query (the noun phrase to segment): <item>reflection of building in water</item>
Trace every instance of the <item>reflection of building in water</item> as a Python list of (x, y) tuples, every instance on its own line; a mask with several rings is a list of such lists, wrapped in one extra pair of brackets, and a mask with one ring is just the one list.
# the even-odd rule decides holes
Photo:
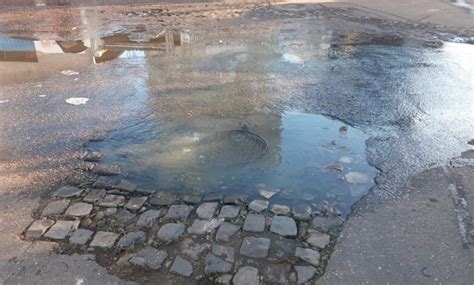
[[(128, 57), (131, 55), (126, 51), (132, 51), (155, 50), (161, 53), (168, 53), (172, 52), (176, 49), (183, 49), (186, 43), (191, 41), (192, 37), (188, 34), (176, 32), (164, 32), (159, 35), (147, 41), (142, 42), (131, 40), (128, 35), (118, 35), (99, 38), (66, 41), (44, 40), (20, 39), (5, 37), (0, 37), (0, 78), (0, 84), (5, 84), (20, 81), (32, 80), (37, 78), (42, 77), (67, 69), (79, 69), (92, 64), (96, 64), (106, 62), (117, 58), (121, 56)], [(137, 51), (132, 55), (137, 57)]]

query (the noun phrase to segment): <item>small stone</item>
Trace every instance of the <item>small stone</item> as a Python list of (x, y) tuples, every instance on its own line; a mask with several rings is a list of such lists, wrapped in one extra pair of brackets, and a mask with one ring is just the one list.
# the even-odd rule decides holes
[(87, 242), (92, 236), (94, 232), (86, 229), (76, 229), (73, 233), (69, 239), (69, 243), (79, 245), (85, 245)]
[(113, 188), (118, 189), (127, 192), (134, 192), (138, 187), (137, 185), (127, 180), (123, 179)]
[(115, 243), (119, 236), (120, 235), (112, 232), (98, 231), (95, 235), (90, 245), (92, 247), (111, 248)]
[(355, 184), (364, 184), (369, 182), (369, 179), (368, 175), (365, 174), (360, 172), (348, 172), (345, 176), (344, 174), (344, 178), (348, 183)]
[(209, 219), (213, 218), (215, 213), (217, 209), (218, 204), (215, 202), (207, 202), (201, 205), (196, 209), (196, 213), (199, 218), (204, 219)]
[(177, 197), (176, 194), (171, 193), (167, 192), (155, 192), (152, 197), (151, 196), (150, 202), (152, 205), (161, 206), (168, 206), (172, 204), (176, 201)]
[(124, 207), (132, 211), (138, 211), (144, 204), (147, 200), (149, 198), (145, 196), (143, 197), (134, 197), (130, 198), (130, 199)]
[(221, 258), (226, 261), (233, 264), (234, 262), (234, 248), (229, 246), (225, 246), (216, 244), (213, 244), (212, 247), (212, 254), (213, 254), (218, 257)]
[(344, 168), (342, 164), (343, 163), (338, 162), (335, 162), (331, 163), (324, 167), (327, 169), (327, 170), (335, 172), (340, 172), (344, 170)]
[(247, 200), (247, 196), (242, 194), (234, 193), (224, 198), (224, 203), (226, 204), (241, 205), (245, 204)]
[(261, 215), (253, 214), (248, 214), (245, 220), (244, 225), (243, 227), (244, 231), (253, 232), (263, 232), (265, 229), (265, 217)]
[(138, 231), (134, 232), (131, 232), (124, 235), (119, 241), (117, 245), (119, 247), (125, 248), (139, 243), (143, 243), (146, 239), (146, 233), (142, 231)]
[(120, 175), (122, 172), (121, 167), (117, 165), (96, 165), (93, 169), (94, 172), (99, 175), (104, 176), (113, 176)]
[(174, 240), (178, 239), (184, 232), (186, 228), (185, 225), (174, 223), (167, 223), (162, 226), (159, 230), (157, 234), (158, 239), (167, 241)]
[(296, 206), (293, 209), (292, 213), (294, 218), (299, 221), (309, 221), (311, 218), (311, 207), (305, 204), (300, 204)]
[(320, 249), (324, 249), (330, 242), (330, 235), (313, 230), (309, 230), (309, 235), (306, 241), (309, 244), (313, 247), (319, 248)]
[(271, 212), (276, 215), (288, 215), (290, 211), (290, 209), (289, 207), (284, 205), (274, 204), (271, 208)]
[(285, 237), (295, 237), (297, 234), (297, 227), (295, 222), (292, 218), (284, 216), (274, 216), (272, 219), (272, 223), (270, 229), (270, 231)]
[(99, 202), (99, 206), (106, 207), (117, 207), (122, 206), (124, 205), (126, 200), (124, 196), (109, 194), (108, 194)]
[(255, 212), (260, 213), (266, 209), (268, 208), (268, 206), (269, 202), (264, 200), (255, 200), (251, 202), (248, 207), (249, 209)]
[(65, 198), (74, 197), (78, 197), (82, 194), (83, 190), (79, 188), (72, 186), (66, 186), (59, 188), (53, 195), (53, 197), (60, 197)]
[(219, 227), (221, 221), (216, 219), (209, 220), (205, 220), (196, 219), (193, 223), (188, 229), (188, 233), (190, 234), (199, 235), (203, 235), (209, 233), (211, 233), (215, 228)]
[(41, 220), (37, 220), (33, 222), (25, 233), (25, 237), (28, 238), (38, 238), (42, 236), (54, 223), (54, 221), (52, 220), (43, 219)]
[(262, 258), (267, 257), (269, 248), (270, 246), (270, 239), (266, 238), (246, 237), (245, 237), (242, 243), (242, 245), (240, 249), (240, 254), (249, 257), (258, 258)]
[(200, 260), (202, 255), (209, 249), (209, 244), (201, 244), (195, 243), (192, 239), (188, 238), (186, 238), (180, 243), (179, 248), (182, 251), (180, 252), (193, 260)]
[(44, 209), (42, 212), (41, 217), (45, 217), (55, 215), (59, 215), (63, 213), (69, 205), (70, 201), (71, 200), (66, 199), (62, 199), (62, 200), (53, 201), (48, 204)]
[(125, 209), (119, 209), (113, 218), (115, 219), (119, 226), (124, 227), (125, 227), (135, 222), (135, 217), (136, 219), (137, 215)]
[(264, 270), (263, 274), (265, 283), (270, 284), (286, 284), (288, 283), (288, 279), (291, 272), (291, 265), (287, 264), (268, 264)]
[(182, 276), (189, 277), (191, 276), (193, 272), (193, 268), (191, 263), (188, 261), (179, 256), (177, 256), (174, 261), (172, 266), (171, 267), (170, 272), (172, 272)]
[(259, 194), (267, 199), (269, 199), (271, 198), (278, 193), (279, 193), (280, 190), (278, 189), (260, 189), (259, 192)]
[(230, 219), (234, 218), (238, 216), (240, 211), (240, 206), (226, 205), (224, 205), (221, 209), (220, 213), (218, 217), (221, 218), (226, 218)]
[(221, 224), (216, 234), (216, 240), (219, 241), (224, 242), (228, 242), (232, 236), (238, 232), (240, 228), (240, 226), (225, 222)]
[(92, 152), (87, 152), (83, 159), (84, 161), (91, 162), (99, 162), (102, 158), (103, 157), (101, 153), (99, 152), (94, 151)]
[(193, 204), (191, 205), (198, 204), (201, 200), (201, 196), (191, 195), (184, 195), (181, 199), (182, 201), (188, 204)]
[(258, 285), (260, 284), (260, 280), (258, 272), (258, 269), (250, 266), (245, 266), (240, 268), (233, 278), (233, 284), (236, 285)]
[(163, 250), (157, 250), (155, 247), (147, 246), (141, 250), (134, 255), (129, 261), (132, 264), (139, 266), (145, 267), (156, 270), (161, 268), (164, 261), (168, 256), (167, 251)]
[(206, 274), (219, 273), (227, 273), (231, 271), (233, 266), (233, 264), (225, 261), (222, 259), (216, 256), (211, 253), (210, 253), (206, 256), (205, 261), (205, 272)]
[(92, 186), (95, 188), (111, 189), (117, 184), (117, 180), (107, 177), (101, 176), (94, 182)]
[(310, 281), (314, 276), (316, 272), (316, 268), (312, 266), (294, 266), (294, 268), (297, 273), (298, 279), (297, 283), (300, 284), (304, 284)]
[(315, 266), (318, 266), (320, 261), (320, 253), (317, 251), (307, 248), (296, 247), (295, 256)]
[(164, 215), (164, 211), (160, 210), (149, 210), (141, 214), (136, 224), (140, 227), (146, 227), (150, 228), (156, 220)]
[(104, 198), (107, 193), (106, 190), (102, 189), (93, 189), (84, 197), (83, 201), (86, 202), (97, 204), (98, 203)]
[(342, 225), (344, 221), (343, 219), (337, 216), (317, 216), (312, 219), (311, 223), (311, 227), (320, 230), (324, 232), (328, 232), (331, 228)]
[(173, 221), (182, 220), (187, 220), (193, 208), (192, 206), (184, 205), (172, 205), (168, 210), (166, 215), (164, 216), (165, 220)]
[(53, 239), (58, 240), (66, 238), (69, 234), (70, 233), (78, 227), (80, 222), (78, 221), (57, 221), (44, 235), (44, 237)]
[(93, 205), (91, 204), (79, 202), (72, 205), (67, 209), (65, 214), (69, 216), (82, 217), (89, 215), (93, 208)]

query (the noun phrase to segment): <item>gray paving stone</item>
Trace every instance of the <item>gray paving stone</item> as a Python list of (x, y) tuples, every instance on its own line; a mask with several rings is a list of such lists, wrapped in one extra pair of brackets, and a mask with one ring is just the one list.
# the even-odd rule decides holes
[(294, 266), (296, 272), (298, 277), (297, 282), (299, 284), (304, 284), (310, 281), (314, 276), (316, 272), (316, 268), (312, 266)]
[(193, 207), (188, 205), (172, 205), (168, 210), (166, 215), (165, 215), (164, 219), (169, 221), (186, 220), (187, 220), (189, 216), (193, 209)]
[(162, 226), (159, 230), (157, 234), (158, 239), (167, 241), (174, 240), (178, 239), (184, 232), (186, 228), (185, 225), (181, 224), (173, 223), (167, 223)]
[(324, 249), (330, 242), (330, 235), (313, 230), (308, 230), (308, 236), (306, 240), (306, 242), (312, 246), (320, 249)]
[(79, 217), (83, 217), (89, 215), (91, 212), (93, 208), (93, 205), (91, 204), (80, 202), (78, 203), (73, 204), (66, 210), (65, 214), (69, 216)]
[(164, 215), (164, 211), (162, 210), (147, 210), (141, 214), (136, 224), (140, 227), (152, 227), (153, 224), (156, 220)]
[(296, 247), (295, 256), (315, 266), (318, 266), (320, 261), (320, 253), (317, 251), (307, 248)]
[(284, 261), (293, 258), (296, 248), (296, 244), (294, 240), (292, 239), (284, 238), (280, 238), (282, 239), (274, 239), (272, 242), (272, 251), (270, 251), (270, 256), (275, 259), (280, 261)]
[(205, 261), (205, 272), (206, 274), (219, 273), (227, 273), (231, 271), (233, 266), (233, 264), (226, 261), (216, 256), (211, 253), (210, 253), (206, 256)]
[(226, 218), (230, 219), (234, 218), (238, 216), (240, 212), (240, 206), (228, 205), (224, 205), (221, 209), (220, 213), (218, 217), (221, 218)]
[(282, 263), (284, 264), (273, 264), (269, 263), (265, 268), (263, 271), (263, 278), (265, 283), (268, 284), (288, 284), (288, 280), (291, 273), (291, 269), (292, 269), (290, 264)]
[(90, 191), (83, 199), (84, 202), (87, 202), (95, 204), (99, 203), (105, 196), (107, 193), (107, 191), (103, 189), (91, 189)]
[(248, 206), (249, 210), (259, 213), (260, 213), (268, 208), (269, 202), (265, 200), (253, 200)]
[(134, 197), (130, 198), (128, 202), (126, 203), (125, 208), (126, 208), (132, 211), (138, 211), (144, 204), (147, 201), (148, 197), (144, 196), (145, 197)]
[(223, 223), (222, 223), (217, 231), (216, 236), (216, 240), (219, 241), (224, 242), (228, 242), (233, 235), (237, 233), (240, 229), (240, 226), (225, 222)]
[(297, 229), (296, 222), (292, 218), (284, 216), (274, 216), (272, 219), (272, 223), (270, 229), (270, 231), (285, 237), (295, 237), (297, 234)]
[(320, 230), (324, 232), (328, 232), (330, 228), (342, 225), (344, 221), (341, 217), (335, 216), (315, 216), (311, 221), (310, 225), (312, 228)]
[(221, 221), (216, 219), (208, 220), (203, 220), (198, 219), (194, 220), (192, 225), (187, 230), (189, 234), (198, 235), (204, 235), (208, 233), (210, 233), (219, 226)]
[(46, 217), (54, 215), (58, 215), (63, 214), (66, 209), (69, 205), (70, 204), (70, 200), (66, 199), (62, 199), (62, 200), (53, 201), (49, 203), (48, 204), (44, 209), (42, 212), (41, 217)]
[(276, 215), (288, 215), (290, 211), (290, 209), (289, 207), (284, 205), (274, 204), (271, 208), (271, 212)]
[(69, 243), (77, 245), (85, 245), (92, 236), (94, 232), (90, 230), (84, 229), (76, 229), (72, 234), (70, 238), (69, 239)]
[(233, 193), (225, 197), (224, 200), (223, 200), (225, 204), (242, 205), (246, 203), (247, 201), (247, 195), (237, 193)]
[(203, 199), (203, 201), (208, 202), (218, 202), (222, 201), (223, 197), (222, 194), (212, 194), (205, 196)]
[(129, 261), (131, 264), (156, 270), (161, 268), (164, 261), (168, 256), (167, 250), (157, 250), (155, 247), (147, 246), (141, 250), (134, 255)]
[(38, 238), (42, 236), (54, 223), (54, 221), (53, 220), (41, 219), (42, 220), (37, 220), (32, 223), (25, 233), (25, 237), (28, 238)]
[(244, 266), (239, 269), (233, 278), (233, 285), (259, 285), (260, 283), (259, 273), (257, 268), (249, 266)]
[(159, 191), (161, 192), (155, 192), (152, 196), (150, 200), (150, 202), (152, 205), (161, 206), (168, 206), (174, 203), (177, 199), (177, 198), (176, 194), (168, 192), (163, 192)]
[(45, 237), (53, 239), (58, 240), (66, 238), (69, 234), (79, 226), (80, 221), (58, 221), (44, 234), (44, 238)]
[(269, 199), (273, 197), (275, 195), (280, 192), (280, 189), (274, 189), (264, 188), (266, 189), (261, 189), (259, 190), (259, 194), (267, 199)]
[(103, 157), (101, 153), (96, 151), (92, 151), (94, 152), (87, 152), (84, 157), (83, 160), (87, 162), (99, 162), (102, 158)]
[(103, 176), (113, 176), (120, 175), (122, 172), (121, 167), (117, 165), (111, 165), (101, 164), (97, 164), (93, 169), (93, 171), (97, 174)]
[(71, 186), (66, 186), (59, 188), (53, 195), (53, 197), (60, 197), (64, 198), (75, 197), (79, 197), (82, 193), (83, 191), (84, 190), (77, 187)]
[(191, 276), (193, 272), (193, 268), (191, 263), (183, 258), (179, 256), (177, 256), (174, 261), (171, 267), (170, 272), (172, 272), (182, 276), (189, 277)]
[(124, 196), (118, 195), (108, 194), (99, 202), (99, 206), (106, 207), (117, 207), (122, 206), (125, 204), (126, 200)]
[(138, 187), (137, 185), (127, 180), (123, 179), (118, 183), (118, 184), (113, 187), (116, 189), (118, 189), (122, 191), (128, 192), (130, 193), (135, 191)]
[(124, 227), (125, 227), (135, 222), (137, 215), (125, 209), (122, 208), (117, 210), (116, 214), (113, 215), (113, 219), (116, 221), (119, 226)]
[(309, 221), (311, 218), (311, 208), (309, 205), (303, 204), (299, 204), (293, 208), (292, 213), (295, 220), (302, 221)]
[(218, 203), (214, 202), (208, 202), (201, 204), (196, 210), (196, 214), (199, 218), (204, 219), (209, 219), (213, 218), (217, 209), (218, 205)]
[(204, 254), (209, 250), (210, 246), (209, 244), (205, 243), (197, 243), (193, 241), (193, 240), (189, 238), (185, 238), (179, 245), (178, 249), (179, 248), (182, 254), (196, 261), (201, 259)]
[(109, 177), (101, 176), (93, 183), (92, 187), (96, 188), (111, 189), (119, 182), (117, 180)]
[(268, 253), (270, 245), (270, 239), (261, 237), (260, 238), (254, 237), (245, 237), (242, 243), (240, 250), (240, 254), (244, 256), (256, 258), (263, 258), (268, 256)]
[(227, 262), (234, 264), (234, 248), (230, 246), (222, 246), (224, 245), (213, 244), (211, 253)]
[(90, 245), (92, 247), (110, 248), (114, 246), (115, 243), (119, 236), (120, 235), (112, 232), (98, 231), (95, 235)]
[(249, 213), (251, 214), (248, 214), (245, 220), (244, 225), (243, 227), (244, 231), (253, 232), (263, 232), (265, 229), (265, 217), (261, 215), (255, 214)]
[(118, 247), (126, 248), (127, 247), (133, 246), (133, 245), (142, 243), (146, 241), (146, 233), (142, 231), (137, 231), (135, 232), (130, 232), (126, 234), (122, 237), (121, 238), (117, 244)]
[(201, 196), (193, 195), (183, 195), (180, 200), (188, 204), (192, 204), (192, 205), (200, 203), (200, 202), (202, 199), (202, 197)]

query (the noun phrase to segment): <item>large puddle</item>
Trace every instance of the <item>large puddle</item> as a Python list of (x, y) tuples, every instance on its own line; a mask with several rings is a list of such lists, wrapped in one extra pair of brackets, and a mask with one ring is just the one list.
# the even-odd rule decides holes
[[(82, 73), (94, 73), (93, 64), (111, 64), (110, 70), (137, 65), (139, 70), (131, 83), (135, 91), (124, 106), (123, 123), (103, 141), (89, 144), (87, 149), (103, 152), (104, 163), (121, 165), (127, 178), (144, 188), (197, 195), (241, 193), (257, 198), (260, 188), (275, 188), (281, 190), (271, 201), (292, 205), (303, 202), (319, 206), (325, 203), (347, 215), (352, 204), (367, 193), (377, 172), (368, 162), (366, 141), (372, 136), (386, 136), (386, 140), (370, 140), (371, 160), (386, 171), (408, 172), (417, 165), (424, 165), (449, 157), (460, 148), (472, 121), (472, 47), (460, 44), (447, 44), (442, 50), (426, 50), (421, 48), (351, 45), (332, 45), (326, 36), (311, 37), (311, 33), (296, 35), (294, 30), (287, 29), (278, 34), (248, 39), (235, 38), (211, 43), (198, 40), (190, 33), (167, 32), (145, 41), (135, 40), (128, 35), (72, 41), (34, 40), (1, 38), (2, 61), (6, 63), (2, 76), (4, 82), (37, 80), (65, 69), (80, 68)], [(443, 142), (431, 144), (444, 129), (447, 134)], [(457, 119), (444, 111), (456, 110)], [(445, 129), (455, 121), (459, 123), (449, 131)], [(400, 165), (400, 161), (411, 162), (410, 166)], [(446, 105), (433, 104), (434, 100)]]

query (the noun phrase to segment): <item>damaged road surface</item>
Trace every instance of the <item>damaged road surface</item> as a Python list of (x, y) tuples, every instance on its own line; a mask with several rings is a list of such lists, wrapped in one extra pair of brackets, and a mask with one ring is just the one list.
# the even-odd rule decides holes
[(0, 13), (0, 204), (0, 284), (278, 284), (470, 284), (474, 273), (473, 172), (474, 70), (474, 28), (469, 3), (417, 3), (409, 13), (402, 2), (393, 5), (354, 1), (347, 3), (298, 3), (294, 1), (207, 3), (106, 3), (91, 6), (83, 1), (7, 1)]

